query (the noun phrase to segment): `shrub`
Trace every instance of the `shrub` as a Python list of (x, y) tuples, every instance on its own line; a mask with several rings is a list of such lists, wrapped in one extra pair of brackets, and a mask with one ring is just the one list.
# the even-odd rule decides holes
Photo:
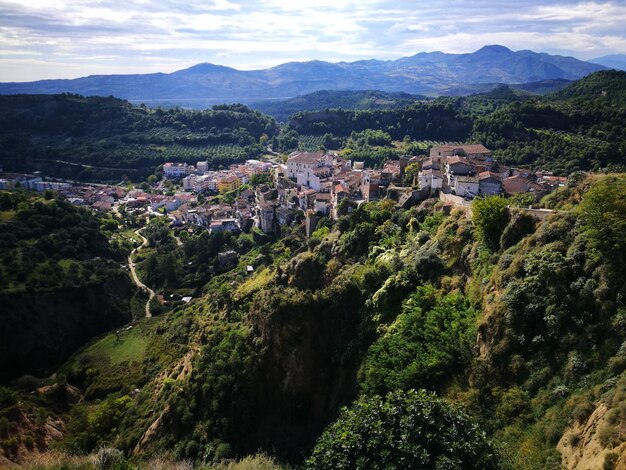
[(306, 469), (376, 469), (391, 468), (480, 469), (485, 470), (498, 468), (498, 463), (491, 445), (485, 434), (469, 416), (428, 392), (410, 390), (406, 392), (392, 392), (384, 398), (376, 396), (358, 401), (350, 408), (344, 408), (337, 421), (328, 427), (318, 440), (312, 454), (305, 464)]
[(478, 235), (481, 240), (489, 249), (498, 250), (500, 246), (500, 240), (509, 220), (509, 217), (506, 200), (498, 196), (491, 196), (489, 197), (475, 199), (472, 205), (472, 210), (473, 214), (472, 219), (476, 228)]
[(98, 470), (130, 470), (133, 468), (126, 462), (123, 452), (115, 448), (107, 447), (101, 447), (98, 451), (92, 458), (93, 463)]
[(613, 452), (610, 452), (605, 455), (605, 459), (603, 465), (603, 470), (614, 470), (616, 466), (617, 462), (619, 458), (619, 455)]

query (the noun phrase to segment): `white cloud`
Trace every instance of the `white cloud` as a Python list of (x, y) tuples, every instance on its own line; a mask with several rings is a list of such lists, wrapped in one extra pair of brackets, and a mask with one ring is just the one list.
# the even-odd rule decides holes
[(626, 4), (614, 1), (582, 2), (526, 0), (497, 2), (485, 0), (433, 0), (427, 3), (404, 0), (194, 0), (183, 2), (174, 0), (34, 0), (0, 0), (0, 41), (0, 81), (71, 77), (96, 73), (112, 73), (168, 71), (206, 61), (248, 69), (273, 65), (290, 60), (324, 59), (333, 61), (369, 58), (397, 58), (425, 50), (442, 50), (448, 52), (470, 52), (486, 44), (500, 43), (514, 49), (530, 49), (567, 54), (588, 58), (609, 53), (626, 52), (626, 40), (621, 22), (626, 16)]

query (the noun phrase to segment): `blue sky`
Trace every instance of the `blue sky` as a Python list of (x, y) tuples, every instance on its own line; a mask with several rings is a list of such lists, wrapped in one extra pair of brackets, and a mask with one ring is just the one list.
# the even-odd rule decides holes
[(626, 0), (587, 2), (536, 0), (503, 1), (303, 0), (123, 0), (0, 0), (0, 81), (24, 81), (48, 78), (72, 78), (93, 74), (170, 72), (202, 62), (211, 62), (243, 69), (264, 68), (288, 61), (317, 59), (333, 61), (368, 59), (393, 59), (423, 51), (471, 52), (487, 44), (502, 44), (514, 50), (528, 49), (589, 59), (607, 54), (626, 53), (626, 34), (622, 23), (626, 20)]

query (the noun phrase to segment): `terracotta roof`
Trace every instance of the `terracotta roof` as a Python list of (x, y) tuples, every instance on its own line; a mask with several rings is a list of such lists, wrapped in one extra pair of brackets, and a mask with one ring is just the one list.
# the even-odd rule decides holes
[(489, 171), (485, 171), (478, 174), (480, 180), (490, 179), (494, 179), (500, 181), (501, 181), (500, 176), (496, 173), (494, 173)]
[(448, 157), (447, 160), (448, 165), (452, 165), (461, 163), (465, 165), (469, 165), (469, 164), (466, 159), (458, 156), (450, 156), (452, 157)]
[(315, 163), (324, 157), (324, 152), (298, 152), (289, 157), (288, 161), (298, 163)]
[(461, 150), (467, 154), (484, 153), (491, 153), (491, 151), (481, 144), (456, 145), (446, 145), (439, 146), (433, 148), (435, 149), (445, 151), (450, 151)]

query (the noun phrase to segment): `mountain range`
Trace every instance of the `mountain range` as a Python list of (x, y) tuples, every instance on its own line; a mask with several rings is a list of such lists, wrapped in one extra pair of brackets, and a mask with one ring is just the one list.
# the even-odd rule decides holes
[(626, 54), (613, 54), (593, 59), (589, 61), (593, 63), (602, 65), (609, 68), (626, 71)]
[(606, 67), (569, 57), (534, 52), (529, 50), (513, 51), (503, 46), (489, 45), (472, 53), (454, 54), (439, 52), (422, 53), (394, 60), (366, 60), (332, 63), (322, 61), (290, 62), (267, 69), (246, 71), (208, 63), (202, 63), (176, 72), (126, 75), (95, 75), (69, 80), (44, 80), (32, 82), (0, 83), (0, 94), (49, 94), (65, 92), (87, 95), (109, 95), (132, 100), (169, 100), (177, 105), (200, 100), (217, 102), (232, 101), (248, 102), (269, 99), (287, 98), (322, 90), (376, 90), (427, 95), (450, 94), (450, 89), (461, 94), (473, 85), (489, 83), (524, 83), (556, 79), (575, 80)]

